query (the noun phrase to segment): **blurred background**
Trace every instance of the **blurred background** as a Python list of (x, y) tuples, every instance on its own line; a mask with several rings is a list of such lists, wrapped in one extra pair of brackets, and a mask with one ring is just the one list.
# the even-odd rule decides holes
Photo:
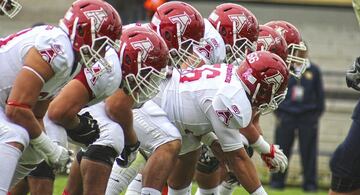
[[(320, 187), (328, 188), (330, 180), (330, 172), (328, 166), (329, 158), (336, 147), (346, 135), (351, 122), (350, 116), (360, 94), (346, 87), (345, 78), (345, 72), (356, 57), (360, 55), (360, 29), (357, 23), (351, 4), (351, 0), (258, 0), (246, 1), (236, 0), (228, 2), (238, 3), (244, 6), (254, 13), (260, 23), (263, 24), (271, 20), (285, 20), (295, 25), (301, 32), (303, 39), (307, 41), (311, 60), (319, 66), (323, 74), (326, 99), (326, 110), (320, 121), (318, 171)], [(41, 22), (56, 24), (73, 1), (69, 0), (19, 0), (23, 7), (22, 11), (12, 20), (6, 17), (0, 17), (0, 37), (4, 37), (21, 29), (29, 27), (34, 23)], [(137, 20), (146, 20), (148, 17), (143, 6), (145, 0), (111, 0), (115, 7), (119, 5), (120, 15), (124, 18), (124, 23), (133, 22)], [(296, 143), (291, 161), (288, 182), (292, 185), (300, 185), (302, 178), (297, 144)], [(187, 1), (200, 11), (203, 16), (207, 18), (210, 12), (219, 4), (226, 1), (196, 0), (198, 1)], [(273, 114), (269, 114), (262, 117), (261, 122), (267, 140), (272, 143), (275, 125), (275, 120)], [(269, 175), (262, 165), (260, 160), (255, 156), (262, 178), (265, 182), (269, 180)]]

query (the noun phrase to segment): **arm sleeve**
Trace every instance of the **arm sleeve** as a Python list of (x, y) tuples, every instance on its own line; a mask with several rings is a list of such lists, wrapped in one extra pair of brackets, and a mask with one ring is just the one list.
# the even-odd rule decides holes
[[(87, 84), (91, 90), (92, 93), (94, 98), (90, 104), (91, 105), (99, 102), (103, 100), (114, 93), (119, 87), (121, 82), (122, 75), (121, 70), (120, 63), (117, 56), (116, 51), (113, 49), (109, 49), (106, 53), (105, 58), (107, 61), (112, 67), (113, 68), (109, 71), (105, 71), (100, 75), (96, 77), (94, 77), (86, 67), (84, 70), (84, 72), (86, 79)], [(98, 69), (105, 68), (97, 62), (97, 63), (92, 66), (93, 69)]]
[(228, 152), (236, 150), (244, 147), (244, 145), (242, 141), (243, 138), (240, 133), (238, 129), (232, 129), (228, 127), (220, 120), (215, 111), (212, 105), (210, 100), (204, 102), (204, 110), (207, 117), (211, 123), (215, 133), (217, 136), (221, 145), (222, 149), (224, 152)]
[(250, 122), (252, 114), (252, 108), (244, 90), (243, 90), (241, 86), (237, 86), (231, 85), (226, 84), (218, 90), (212, 101), (212, 106), (215, 111), (215, 113), (218, 117), (216, 118), (224, 123), (223, 124), (232, 129), (238, 129), (246, 127)]
[(34, 46), (39, 52), (44, 60), (48, 62), (55, 74), (60, 73), (64, 73), (66, 77), (70, 72), (74, 63), (74, 55), (72, 47), (70, 42), (66, 34), (59, 32), (59, 29), (54, 28), (54, 29), (42, 32), (36, 37)]

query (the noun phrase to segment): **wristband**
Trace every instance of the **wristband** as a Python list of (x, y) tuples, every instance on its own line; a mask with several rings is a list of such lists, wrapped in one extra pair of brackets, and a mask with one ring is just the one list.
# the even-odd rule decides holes
[(251, 144), (251, 147), (253, 147), (255, 151), (256, 151), (261, 154), (266, 154), (270, 153), (270, 149), (271, 149), (270, 145), (264, 140), (263, 136), (260, 135), (258, 139), (255, 143)]

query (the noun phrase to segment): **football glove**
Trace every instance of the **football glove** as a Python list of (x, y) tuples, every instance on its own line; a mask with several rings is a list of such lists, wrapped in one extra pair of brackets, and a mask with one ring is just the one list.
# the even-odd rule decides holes
[(279, 147), (279, 145), (273, 145), (273, 143), (270, 147), (270, 153), (266, 154), (261, 154), (261, 157), (262, 159), (265, 163), (268, 168), (269, 168), (270, 172), (275, 173), (279, 172), (284, 173), (287, 168), (288, 164), (288, 159)]
[(139, 151), (140, 143), (138, 140), (136, 144), (131, 146), (132, 145), (125, 145), (125, 146), (122, 152), (118, 158), (116, 158), (116, 161), (119, 166), (125, 168), (129, 167), (136, 158), (138, 151)]
[(354, 90), (360, 91), (360, 85), (359, 87), (360, 81), (360, 57), (357, 57), (354, 62), (351, 66), (349, 70), (347, 70), (346, 75), (346, 82), (348, 87), (351, 88), (356, 89)]
[(85, 112), (84, 114), (78, 116), (80, 120), (80, 123), (78, 127), (74, 129), (66, 129), (67, 135), (74, 141), (84, 144), (87, 146), (95, 141), (100, 137), (100, 130), (96, 120), (91, 116), (89, 112)]

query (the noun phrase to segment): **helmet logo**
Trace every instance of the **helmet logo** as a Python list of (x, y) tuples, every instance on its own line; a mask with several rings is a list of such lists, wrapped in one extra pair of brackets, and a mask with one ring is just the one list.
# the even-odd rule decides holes
[(181, 35), (183, 35), (187, 28), (187, 27), (191, 22), (191, 18), (185, 13), (183, 14), (177, 15), (170, 17), (169, 18), (170, 21), (174, 24), (179, 24), (180, 29), (177, 30), (180, 30)]
[(258, 44), (262, 44), (263, 48), (261, 48), (267, 51), (268, 51), (271, 46), (275, 43), (275, 41), (271, 35), (266, 35), (268, 36), (262, 36), (258, 37), (258, 41), (257, 39)]
[(98, 10), (93, 10), (84, 12), (84, 13), (86, 17), (94, 22), (95, 31), (99, 32), (98, 31), (100, 30), (101, 26), (104, 22), (106, 17), (107, 17), (107, 13), (101, 8)]
[(275, 31), (279, 33), (282, 37), (286, 37), (284, 36), (287, 31), (285, 28), (278, 26), (276, 26)]
[(265, 82), (268, 84), (272, 84), (275, 90), (275, 92), (277, 92), (283, 82), (284, 78), (280, 72), (276, 73), (276, 74), (269, 77), (264, 78)]
[(131, 44), (134, 49), (138, 49), (140, 50), (141, 58), (143, 62), (146, 61), (147, 58), (149, 54), (153, 49), (154, 47), (151, 41), (148, 38), (145, 40), (134, 42), (131, 43)]
[(247, 19), (247, 17), (245, 15), (241, 14), (236, 14), (234, 15), (230, 15), (228, 16), (230, 20), (230, 21), (235, 22), (237, 32), (240, 32), (242, 29)]

